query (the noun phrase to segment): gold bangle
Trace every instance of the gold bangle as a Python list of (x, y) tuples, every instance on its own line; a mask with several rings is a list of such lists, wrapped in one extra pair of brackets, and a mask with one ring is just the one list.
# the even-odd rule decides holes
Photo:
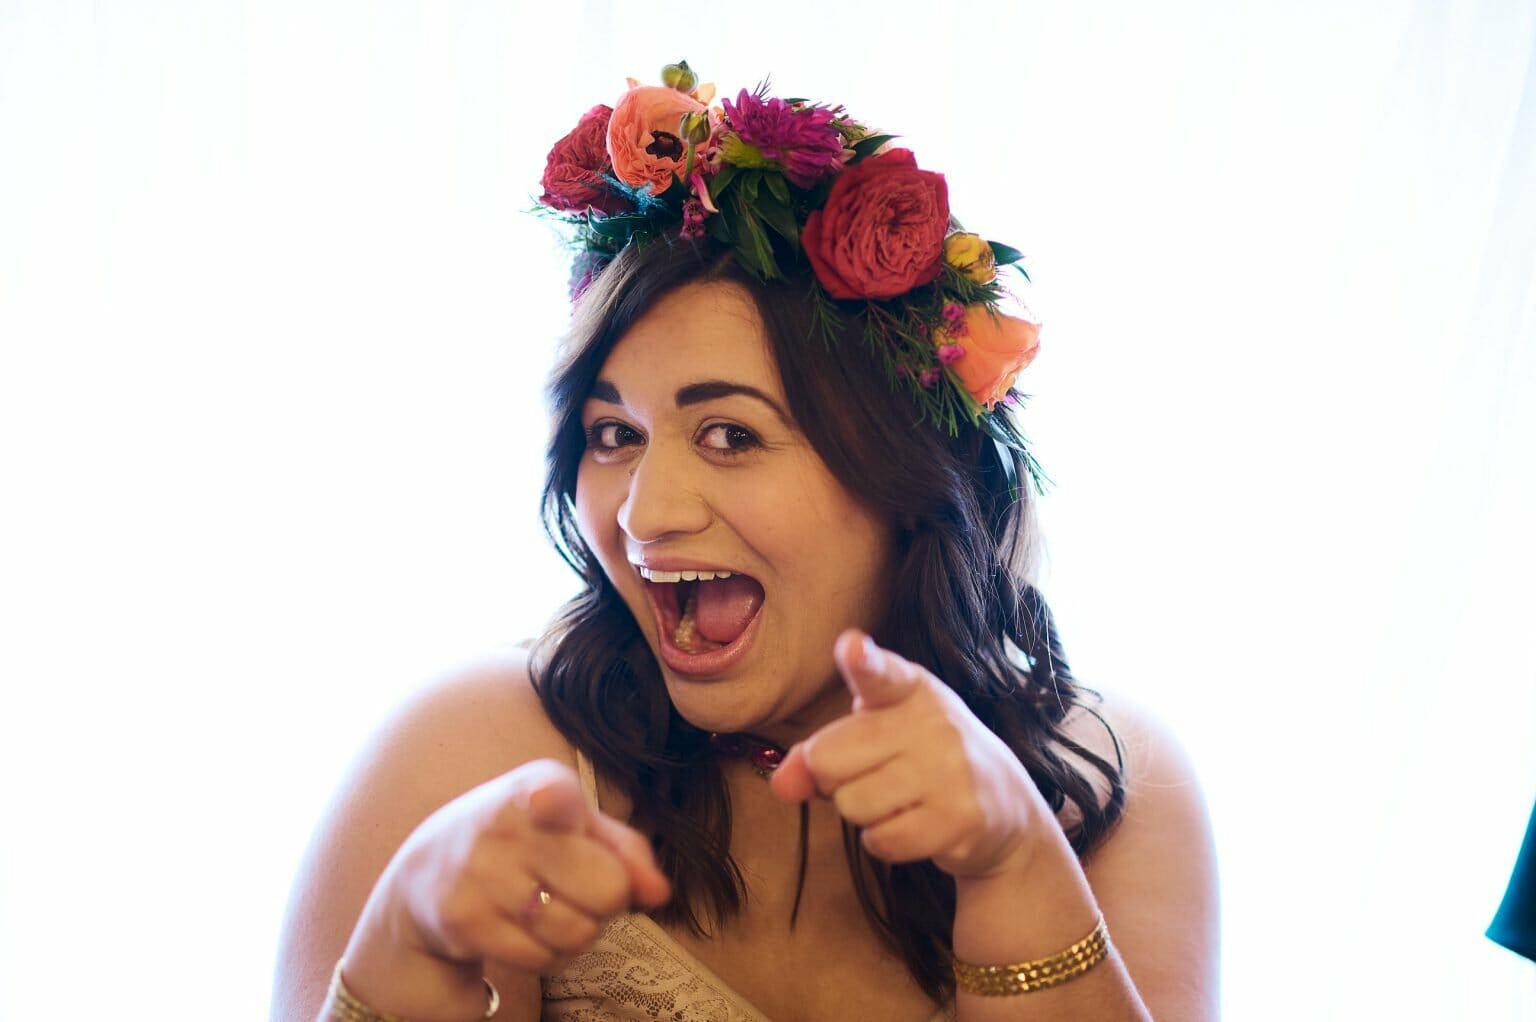
[[(339, 960), (333, 972), (326, 1003), (326, 1018), (332, 1022), (408, 1022), (403, 1018), (378, 1011), (365, 1004), (347, 989), (341, 975), (343, 965)], [(489, 978), (481, 976), (488, 992), (489, 1004), (481, 1019), (492, 1019), (499, 1008), (499, 993)]]
[(1003, 996), (1020, 994), (1052, 987), (1084, 974), (1108, 955), (1109, 947), (1108, 934), (1104, 919), (1100, 916), (1093, 931), (1085, 938), (1061, 952), (1042, 959), (1009, 965), (977, 966), (954, 960), (953, 967), (957, 988), (968, 993), (987, 996)]

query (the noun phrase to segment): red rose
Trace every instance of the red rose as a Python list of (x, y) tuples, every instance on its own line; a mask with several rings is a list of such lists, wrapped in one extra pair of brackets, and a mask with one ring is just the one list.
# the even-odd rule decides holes
[(810, 214), (800, 237), (820, 284), (833, 298), (891, 298), (934, 280), (942, 273), (944, 240), (949, 222), (946, 181), (941, 174), (918, 169), (911, 151), (896, 148), (846, 168), (835, 180), (824, 207)]
[(544, 192), (539, 201), (550, 208), (567, 212), (584, 213), (592, 206), (609, 214), (627, 210), (631, 204), (624, 196), (614, 193), (602, 180), (603, 175), (612, 175), (606, 145), (609, 120), (613, 111), (607, 105), (597, 105), (584, 114), (575, 128), (556, 143), (549, 153), (541, 182)]

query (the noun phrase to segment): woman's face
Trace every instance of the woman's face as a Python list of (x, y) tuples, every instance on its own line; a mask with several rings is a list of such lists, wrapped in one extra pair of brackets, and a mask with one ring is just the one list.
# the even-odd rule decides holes
[(749, 296), (732, 284), (690, 284), (663, 297), (615, 346), (581, 412), (589, 442), (577, 475), (577, 517), (582, 535), (638, 623), (662, 670), (671, 699), (683, 717), (700, 728), (723, 732), (750, 731), (788, 743), (844, 711), (849, 701), (832, 661), (833, 641), (845, 627), (872, 628), (885, 609), (892, 559), (892, 531), (851, 495), (828, 469), (791, 418), (760, 318)]

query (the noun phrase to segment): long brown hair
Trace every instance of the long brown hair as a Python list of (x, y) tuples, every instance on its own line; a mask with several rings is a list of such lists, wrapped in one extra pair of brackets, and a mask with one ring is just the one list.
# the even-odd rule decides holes
[[(533, 681), (552, 722), (633, 804), (632, 824), (652, 835), (659, 863), (674, 884), (674, 897), (657, 918), (702, 933), (739, 910), (747, 891), (730, 852), (731, 810), (724, 776), (701, 731), (682, 719), (670, 702), (658, 666), (635, 621), (579, 534), (574, 510), (577, 469), (586, 447), (580, 411), (613, 345), (664, 294), (691, 281), (729, 282), (749, 294), (763, 320), (792, 416), (821, 458), (848, 490), (898, 527), (893, 593), (875, 641), (930, 669), (960, 695), (975, 715), (1014, 751), (1053, 810), (1076, 808), (1067, 836), (1081, 857), (1104, 839), (1124, 811), (1123, 763), (1111, 763), (1071, 739), (1061, 724), (1084, 697), (1066, 662), (1050, 610), (1028, 577), (1035, 546), (1034, 512), (1021, 457), (968, 426), (955, 437), (917, 420), (917, 408), (866, 347), (858, 309), (844, 312), (837, 343), (829, 345), (812, 330), (809, 276), (762, 284), (709, 242), (695, 245), (675, 241), (628, 246), (584, 294), (546, 392), (553, 420), (542, 506), (546, 531), (585, 585), (535, 648)], [(858, 898), (875, 929), (903, 960), (915, 981), (938, 1002), (953, 994), (949, 941), (955, 905), (954, 881), (930, 862), (892, 866), (868, 859), (852, 827), (845, 826), (845, 845)], [(1105, 778), (1110, 796), (1101, 804), (1093, 782), (1062, 754), (1072, 753)]]

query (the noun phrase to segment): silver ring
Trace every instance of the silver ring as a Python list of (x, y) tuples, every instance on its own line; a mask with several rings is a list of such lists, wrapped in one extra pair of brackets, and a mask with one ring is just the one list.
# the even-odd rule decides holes
[(523, 905), (519, 912), (519, 919), (525, 923), (532, 922), (540, 912), (552, 902), (552, 893), (541, 884), (537, 884), (535, 888)]

